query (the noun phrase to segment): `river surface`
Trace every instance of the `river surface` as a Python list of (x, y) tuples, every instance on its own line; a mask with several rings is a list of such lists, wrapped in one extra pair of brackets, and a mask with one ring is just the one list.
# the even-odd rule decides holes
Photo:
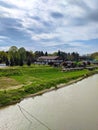
[[(98, 130), (98, 75), (95, 75), (88, 78), (63, 88), (59, 89), (58, 90), (43, 94), (44, 95), (33, 97), (35, 98), (29, 98), (22, 101), (18, 104), (14, 105), (1, 109), (0, 110), (0, 130)], [(35, 116), (38, 120), (34, 119)]]

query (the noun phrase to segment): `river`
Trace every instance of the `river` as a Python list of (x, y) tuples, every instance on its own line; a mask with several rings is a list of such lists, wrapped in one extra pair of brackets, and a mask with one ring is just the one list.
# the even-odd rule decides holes
[[(63, 88), (43, 94), (44, 95), (34, 97), (32, 98), (25, 99), (19, 103), (18, 104), (9, 106), (2, 109), (0, 109), (0, 130), (98, 130), (98, 76), (97, 74), (78, 82)], [(34, 119), (34, 118), (34, 117), (38, 119)]]

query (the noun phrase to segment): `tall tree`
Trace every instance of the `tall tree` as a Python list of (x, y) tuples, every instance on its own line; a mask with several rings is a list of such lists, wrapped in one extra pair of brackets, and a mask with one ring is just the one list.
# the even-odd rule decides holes
[(47, 50), (45, 53), (45, 56), (48, 56)]
[(6, 62), (7, 57), (7, 53), (3, 51), (0, 51), (0, 63)]
[(22, 66), (23, 66), (24, 63), (26, 59), (26, 52), (25, 48), (21, 47), (18, 51), (19, 61), (19, 65)]
[(19, 58), (18, 60), (19, 56), (18, 55), (18, 48), (15, 46), (11, 46), (13, 47), (10, 47), (8, 54), (9, 53), (10, 62), (14, 62), (13, 63), (9, 63), (13, 65), (18, 65)]

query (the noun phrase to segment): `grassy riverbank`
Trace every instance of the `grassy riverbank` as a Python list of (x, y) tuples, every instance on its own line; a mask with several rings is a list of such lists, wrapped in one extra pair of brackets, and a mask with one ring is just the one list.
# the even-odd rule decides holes
[(46, 90), (47, 89), (51, 89), (49, 88), (53, 87), (57, 88), (57, 85), (63, 83), (67, 83), (70, 81), (75, 80), (81, 77), (83, 77), (87, 75), (91, 75), (92, 73), (96, 73), (94, 69), (94, 71), (84, 70), (75, 71), (69, 72), (62, 72), (60, 68), (54, 68), (49, 66), (37, 65), (33, 65), (30, 67), (25, 66), (23, 67), (12, 67), (4, 68), (0, 69), (0, 106), (3, 106), (11, 104), (18, 102), (22, 99), (32, 94), (34, 94), (40, 91)]

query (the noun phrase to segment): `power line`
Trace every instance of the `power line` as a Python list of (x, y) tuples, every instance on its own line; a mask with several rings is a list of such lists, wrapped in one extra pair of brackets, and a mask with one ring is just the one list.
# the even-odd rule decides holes
[(49, 130), (53, 130), (51, 129), (45, 124), (33, 115), (26, 110), (22, 107), (19, 105), (18, 106), (19, 108), (22, 113), (27, 120), (31, 123), (32, 123), (32, 121), (28, 119), (22, 111), (22, 109), (29, 115), (38, 122)]

